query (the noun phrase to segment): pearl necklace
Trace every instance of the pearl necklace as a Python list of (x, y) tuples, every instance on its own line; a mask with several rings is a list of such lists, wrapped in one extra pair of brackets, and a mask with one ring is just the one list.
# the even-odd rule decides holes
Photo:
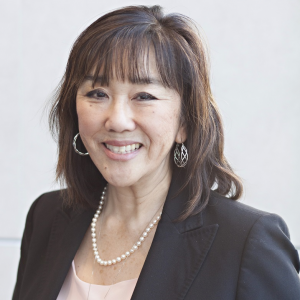
[(162, 212), (152, 221), (142, 234), (138, 241), (135, 243), (131, 249), (120, 256), (114, 259), (110, 260), (103, 260), (100, 258), (97, 246), (96, 231), (96, 223), (99, 216), (102, 210), (104, 204), (105, 196), (106, 191), (107, 187), (104, 187), (101, 198), (99, 204), (99, 206), (92, 220), (91, 227), (92, 246), (94, 253), (95, 259), (100, 265), (104, 266), (108, 266), (113, 265), (120, 262), (128, 257), (132, 254), (137, 250), (138, 250), (142, 243), (148, 235), (152, 228), (157, 224), (161, 217)]

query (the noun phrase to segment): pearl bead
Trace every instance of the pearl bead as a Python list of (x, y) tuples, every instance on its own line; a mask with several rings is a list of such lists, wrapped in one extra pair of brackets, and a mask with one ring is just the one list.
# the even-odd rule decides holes
[(118, 262), (122, 261), (121, 260), (120, 256), (119, 258), (118, 256), (116, 260), (118, 261), (116, 262)]
[(103, 205), (105, 203), (102, 201), (100, 201), (100, 205)]
[(93, 223), (96, 223), (97, 219), (98, 218), (94, 218), (92, 219)]
[(99, 214), (95, 213), (94, 216), (96, 218), (100, 217), (99, 216)]
[(100, 259), (99, 255), (95, 255), (95, 259), (97, 260)]
[(94, 238), (97, 236), (95, 235), (97, 234), (93, 233), (90, 235)]
[(94, 251), (94, 254), (95, 256), (99, 254), (98, 251)]
[(147, 232), (150, 232), (151, 229), (148, 227), (148, 229), (147, 227), (145, 231)]
[(106, 261), (104, 261), (103, 265), (106, 266), (107, 266), (108, 262)]
[(93, 228), (97, 225), (94, 223), (92, 223), (91, 226)]
[(101, 200), (105, 200), (103, 199), (105, 198), (103, 194), (101, 197)]
[(112, 261), (113, 264), (116, 264), (117, 261), (114, 259)]
[(96, 243), (96, 238), (92, 238), (92, 242), (95, 243)]
[(104, 265), (104, 261), (101, 260), (100, 263), (100, 265)]
[(149, 226), (149, 228), (153, 228), (155, 226), (151, 223)]
[(91, 232), (95, 232), (95, 228), (93, 226), (91, 229)]
[(144, 237), (140, 237), (140, 241), (143, 242), (144, 241)]
[(99, 205), (99, 211), (103, 210), (102, 209), (102, 205)]
[(102, 259), (98, 258), (96, 259), (99, 264), (101, 261), (101, 260)]
[(133, 249), (131, 249), (130, 252), (132, 253), (136, 250)]
[(141, 246), (141, 242), (139, 240), (136, 244), (137, 246)]
[(153, 219), (153, 224), (156, 224), (157, 222), (156, 218), (154, 221)]
[(147, 235), (147, 232), (144, 232), (143, 235), (143, 237), (147, 237), (148, 233)]
[(126, 255), (122, 254), (121, 257), (121, 258), (123, 261), (126, 257)]
[(112, 263), (112, 261), (110, 260), (106, 263), (109, 265), (113, 264)]
[(97, 248), (97, 244), (95, 243), (92, 244), (93, 248)]
[(130, 256), (130, 252), (127, 251), (125, 254), (127, 257)]
[(138, 248), (135, 244), (133, 247), (134, 250), (137, 250)]
[(99, 209), (95, 212), (98, 214), (100, 214), (102, 206), (101, 209), (99, 206)]

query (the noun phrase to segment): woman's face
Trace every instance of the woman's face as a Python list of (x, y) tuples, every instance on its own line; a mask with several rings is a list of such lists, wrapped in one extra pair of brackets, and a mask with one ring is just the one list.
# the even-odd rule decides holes
[(121, 187), (130, 186), (150, 180), (160, 180), (169, 172), (171, 172), (170, 161), (171, 149), (175, 141), (179, 143), (185, 141), (186, 136), (184, 128), (180, 126), (179, 121), (181, 102), (179, 94), (174, 90), (164, 87), (160, 82), (155, 63), (152, 59), (149, 72), (152, 83), (148, 84), (143, 83), (135, 84), (125, 81), (120, 81), (114, 78), (110, 79), (109, 86), (101, 86), (98, 82), (92, 87), (92, 77), (88, 75), (78, 91), (76, 101), (80, 136), (93, 162), (104, 177), (110, 184)]

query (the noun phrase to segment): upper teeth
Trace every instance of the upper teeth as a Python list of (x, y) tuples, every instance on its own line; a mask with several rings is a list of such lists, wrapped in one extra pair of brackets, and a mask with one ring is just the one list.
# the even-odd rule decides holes
[(137, 144), (133, 144), (124, 146), (117, 147), (119, 146), (114, 146), (107, 144), (105, 144), (108, 149), (115, 153), (128, 153), (134, 151), (134, 150), (139, 148), (140, 146), (140, 144), (139, 143), (135, 143)]

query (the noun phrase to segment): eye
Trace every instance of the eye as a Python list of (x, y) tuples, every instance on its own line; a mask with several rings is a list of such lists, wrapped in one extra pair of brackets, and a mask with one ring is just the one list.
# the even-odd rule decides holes
[(148, 93), (142, 92), (144, 93), (140, 93), (134, 97), (135, 99), (140, 100), (153, 100), (158, 99), (152, 95)]
[(107, 94), (102, 91), (97, 89), (98, 90), (94, 90), (87, 93), (86, 96), (90, 98), (98, 99), (102, 99), (108, 97)]

